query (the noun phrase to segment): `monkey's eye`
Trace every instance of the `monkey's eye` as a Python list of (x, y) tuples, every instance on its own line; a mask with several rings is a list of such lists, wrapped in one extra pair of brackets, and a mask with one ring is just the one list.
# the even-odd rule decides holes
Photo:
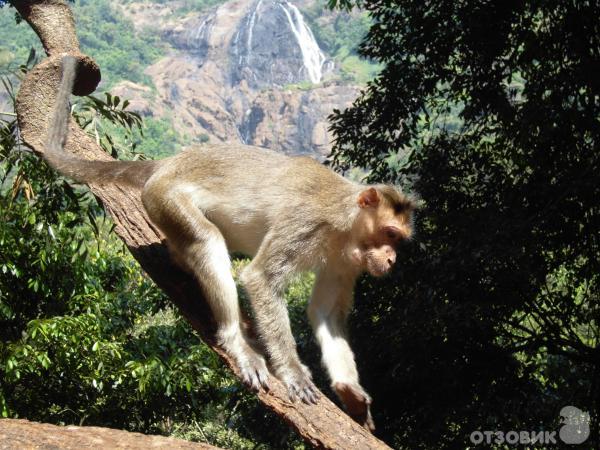
[(387, 226), (382, 230), (384, 234), (384, 235), (387, 239), (396, 243), (398, 243), (403, 240), (403, 235), (401, 231), (397, 227), (393, 226), (389, 225), (391, 226)]

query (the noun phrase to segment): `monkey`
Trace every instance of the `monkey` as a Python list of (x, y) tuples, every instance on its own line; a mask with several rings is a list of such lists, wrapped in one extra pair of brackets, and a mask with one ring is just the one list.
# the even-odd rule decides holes
[[(332, 387), (350, 414), (368, 429), (374, 428), (370, 412), (371, 399), (360, 384), (355, 358), (348, 342), (346, 323), (352, 306), (355, 281), (363, 272), (378, 277), (388, 274), (396, 263), (398, 245), (413, 235), (413, 212), (416, 206), (413, 198), (388, 184), (367, 185), (351, 181), (311, 158), (286, 155), (262, 148), (239, 144), (205, 144), (185, 149), (171, 157), (153, 161), (96, 161), (84, 160), (64, 151), (70, 114), (69, 99), (76, 73), (76, 59), (68, 56), (63, 59), (62, 78), (48, 130), (44, 157), (54, 169), (78, 182), (102, 184), (115, 183), (140, 188), (143, 205), (152, 223), (163, 233), (171, 256), (184, 269), (193, 274), (205, 295), (216, 321), (218, 344), (235, 360), (244, 383), (255, 390), (269, 389), (271, 373), (286, 386), (290, 400), (316, 404), (318, 395), (309, 369), (300, 361), (283, 296), (288, 282), (297, 273), (314, 270), (316, 277), (307, 313), (322, 354), (322, 362), (330, 378)], [(237, 289), (231, 271), (231, 252), (241, 253), (252, 258), (239, 277), (249, 297), (259, 343), (264, 351), (258, 350), (241, 326)]]

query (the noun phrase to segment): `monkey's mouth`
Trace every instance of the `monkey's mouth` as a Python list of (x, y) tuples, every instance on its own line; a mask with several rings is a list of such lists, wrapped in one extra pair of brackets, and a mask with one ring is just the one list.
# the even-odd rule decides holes
[(373, 264), (368, 267), (368, 271), (370, 275), (371, 275), (378, 278), (383, 277), (390, 274), (392, 270), (393, 266), (390, 266), (386, 267), (382, 265), (377, 264), (377, 265)]
[(391, 272), (391, 267), (390, 269), (384, 270), (382, 271), (377, 274), (373, 275), (378, 278), (382, 278), (388, 276)]

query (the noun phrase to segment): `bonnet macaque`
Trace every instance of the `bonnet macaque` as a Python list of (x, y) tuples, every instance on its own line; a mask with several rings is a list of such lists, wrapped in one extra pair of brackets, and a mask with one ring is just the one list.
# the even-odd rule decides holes
[[(322, 359), (331, 379), (332, 386), (352, 416), (366, 427), (374, 428), (369, 409), (371, 400), (360, 384), (354, 357), (346, 338), (345, 323), (352, 304), (353, 289), (356, 278), (365, 271), (377, 277), (387, 274), (397, 260), (396, 245), (411, 237), (413, 201), (389, 185), (364, 185), (349, 181), (315, 161), (305, 157), (290, 157), (261, 148), (235, 144), (210, 144), (187, 149), (172, 157), (156, 161), (86, 161), (64, 152), (69, 116), (69, 98), (76, 71), (76, 60), (66, 56), (63, 62), (63, 77), (49, 131), (45, 158), (57, 171), (83, 183), (118, 183), (141, 188), (143, 204), (151, 220), (164, 234), (172, 257), (196, 278), (206, 296), (218, 325), (218, 342), (237, 362), (244, 382), (255, 389), (269, 388), (269, 371), (286, 386), (291, 399), (316, 403), (317, 395), (309, 369), (299, 360), (283, 295), (288, 280), (296, 273), (313, 269), (317, 275), (308, 311), (309, 318), (322, 351)], [(259, 352), (242, 329), (236, 286), (232, 277), (229, 252), (239, 252), (254, 258), (241, 274), (241, 280), (250, 298), (259, 342), (265, 354)]]

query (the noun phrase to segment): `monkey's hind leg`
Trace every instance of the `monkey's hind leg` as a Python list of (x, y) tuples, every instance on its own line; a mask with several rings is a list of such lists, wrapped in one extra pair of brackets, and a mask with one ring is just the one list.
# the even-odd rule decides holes
[(201, 286), (218, 325), (217, 335), (219, 344), (228, 354), (234, 358), (241, 372), (242, 381), (257, 391), (261, 386), (268, 389), (268, 378), (269, 374), (264, 358), (251, 347), (241, 328), (240, 313), (236, 286), (231, 273), (231, 263), (225, 241), (219, 229), (205, 217), (201, 210), (194, 204), (188, 193), (168, 191), (164, 187), (149, 185), (143, 190), (142, 199), (145, 207), (152, 221), (165, 233), (170, 251), (178, 263), (193, 273)]
[(284, 248), (272, 237), (267, 237), (253, 260), (244, 270), (241, 277), (242, 282), (249, 295), (251, 304), (255, 314), (255, 321), (259, 337), (268, 354), (270, 366), (274, 374), (287, 388), (289, 397), (293, 401), (298, 398), (306, 403), (316, 403), (318, 398), (318, 391), (313, 383), (309, 369), (301, 362), (297, 353), (296, 344), (292, 335), (289, 318), (285, 301), (283, 297), (285, 272), (287, 271), (284, 261), (279, 259), (283, 256), (271, 250), (275, 248)]

